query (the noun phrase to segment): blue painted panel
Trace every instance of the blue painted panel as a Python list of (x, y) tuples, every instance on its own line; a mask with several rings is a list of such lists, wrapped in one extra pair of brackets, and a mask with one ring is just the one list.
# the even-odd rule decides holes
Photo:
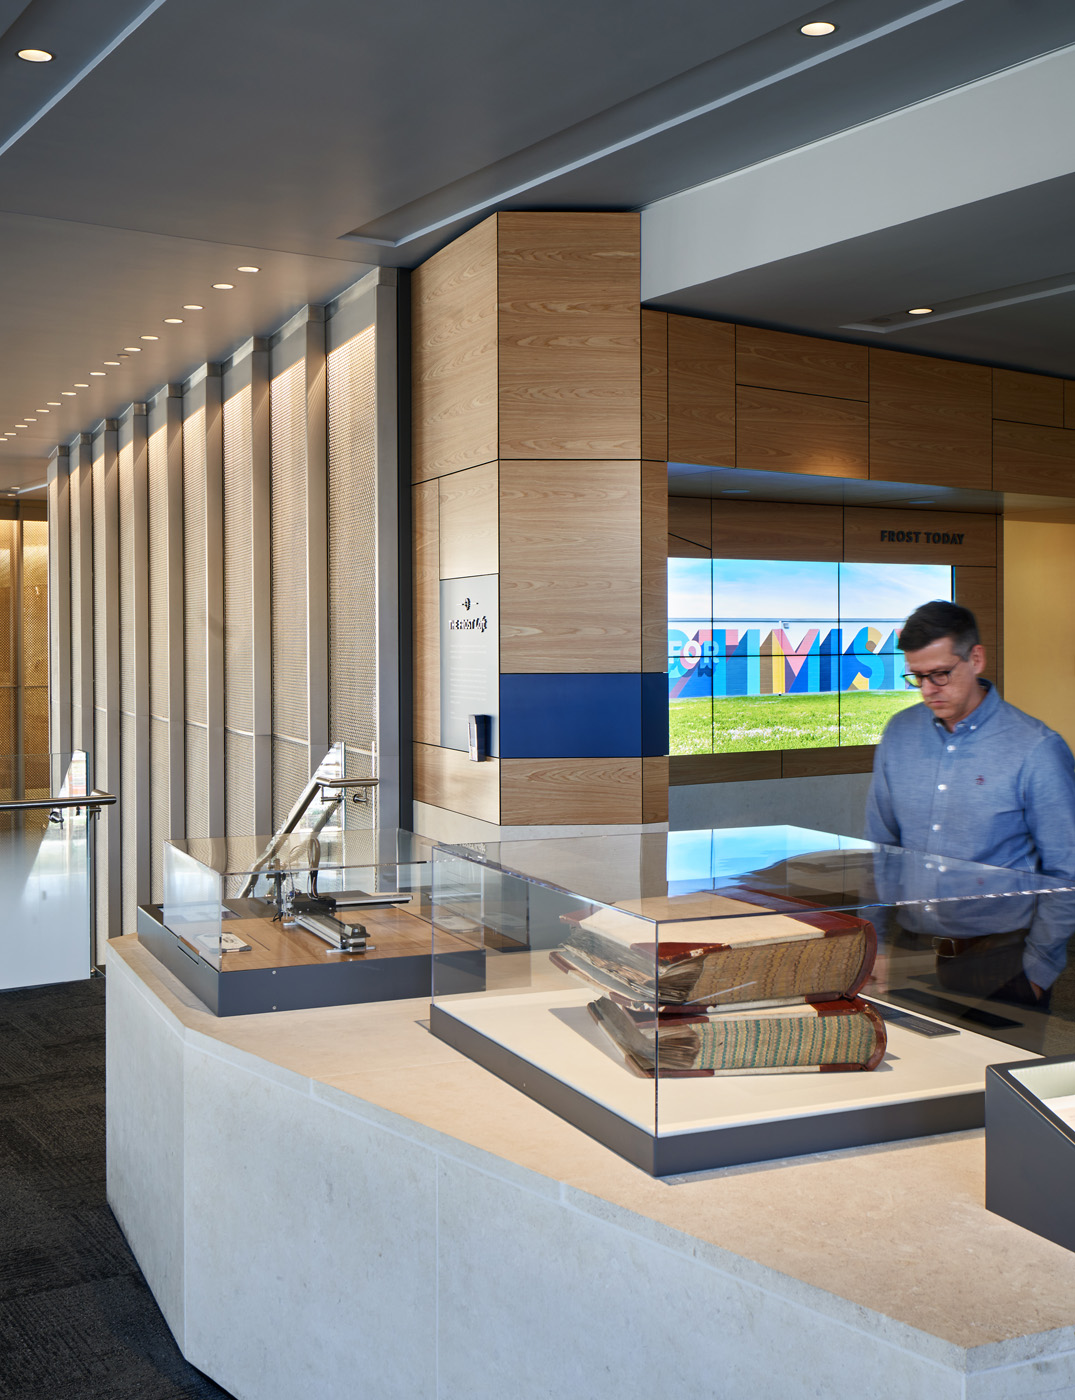
[(504, 758), (583, 757), (636, 757), (668, 753), (668, 720), (667, 675), (662, 673), (500, 675), (500, 756)]

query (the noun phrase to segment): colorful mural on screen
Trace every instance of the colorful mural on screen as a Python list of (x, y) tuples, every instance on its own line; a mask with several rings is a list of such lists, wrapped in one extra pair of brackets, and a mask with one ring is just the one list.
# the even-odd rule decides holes
[(908, 613), (930, 598), (951, 598), (951, 570), (949, 566), (670, 559), (669, 564), (669, 699), (676, 700), (700, 697), (802, 695), (840, 692), (905, 690), (897, 635)]

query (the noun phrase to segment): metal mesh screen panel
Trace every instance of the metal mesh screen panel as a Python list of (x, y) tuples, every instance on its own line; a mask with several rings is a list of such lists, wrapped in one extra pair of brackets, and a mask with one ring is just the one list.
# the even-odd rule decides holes
[(119, 621), (120, 635), (120, 710), (130, 714), (135, 712), (134, 621), (134, 546), (135, 530), (134, 507), (134, 444), (127, 444), (119, 448), (119, 543), (120, 565)]
[(121, 768), (121, 785), (120, 789), (121, 813), (126, 817), (121, 823), (121, 934), (136, 932), (137, 922), (138, 856), (138, 823), (135, 819), (137, 804), (137, 747), (136, 732), (137, 720), (133, 714), (123, 713), (120, 720)]
[(376, 412), (375, 328), (371, 326), (331, 352), (327, 361), (328, 419), (328, 568), (329, 712), (331, 738), (357, 749), (371, 749), (377, 735), (377, 657)]
[(308, 740), (307, 667), (307, 510), (305, 434), (305, 361), (301, 359), (270, 382), (271, 446), (271, 598), (272, 660), (272, 727), (274, 736), (297, 740)]
[(188, 722), (205, 724), (207, 720), (207, 658), (205, 575), (206, 524), (206, 464), (205, 411), (199, 408), (185, 418), (183, 426), (184, 615), (185, 692), (186, 718)]
[(254, 800), (252, 779), (253, 767), (253, 738), (249, 735), (226, 730), (224, 742), (225, 748), (225, 830), (227, 835), (249, 835), (255, 832)]
[[(19, 678), (14, 675), (15, 664), (15, 623), (13, 589), (14, 585), (14, 554), (16, 546), (16, 521), (1, 520), (0, 525), (0, 686), (14, 686)], [(10, 742), (3, 752), (11, 753)]]
[[(225, 649), (225, 723), (228, 728), (249, 733), (253, 731), (252, 612), (252, 476), (251, 389), (247, 385), (223, 404), (223, 494)], [(249, 773), (243, 785), (249, 788)]]
[(81, 469), (77, 472), (72, 472), (70, 486), (71, 528), (70, 546), (71, 562), (70, 589), (70, 613), (72, 624), (71, 668), (72, 694), (77, 704), (81, 702), (83, 680), (82, 665), (82, 639), (79, 634), (82, 602), (82, 591), (81, 587), (83, 551), (89, 547), (87, 533), (90, 522), (83, 518), (79, 488)]
[(208, 835), (208, 736), (206, 727), (187, 724), (185, 728), (186, 827), (186, 836), (191, 837), (204, 837)]
[[(95, 706), (105, 706), (107, 699), (107, 665), (108, 647), (105, 543), (106, 529), (105, 456), (102, 443), (100, 450), (94, 457), (92, 467), (93, 546), (92, 550), (93, 572), (93, 628), (94, 694)], [(95, 765), (99, 761), (95, 753)], [(97, 753), (102, 751), (97, 744)]]
[(277, 828), (287, 815), (309, 778), (309, 750), (307, 745), (273, 737), (272, 745), (272, 780), (273, 828)]
[(150, 722), (151, 795), (150, 800), (150, 856), (151, 900), (158, 903), (163, 900), (163, 844), (172, 834), (169, 829), (169, 726), (167, 721), (154, 717)]
[[(149, 617), (150, 701), (151, 713), (162, 718), (168, 717), (167, 557), (167, 443), (166, 428), (162, 426), (149, 436), (148, 443), (148, 509)], [(154, 763), (152, 774), (155, 781), (160, 771)]]
[[(23, 708), (23, 752), (28, 755), (43, 755), (49, 752), (49, 739), (48, 691), (46, 686), (24, 687), (20, 694)], [(42, 770), (40, 782), (30, 778), (30, 762), (28, 759), (26, 783), (36, 789), (33, 793), (27, 791), (27, 796), (46, 796), (50, 781), (46, 763), (41, 765)]]
[[(43, 521), (24, 521), (22, 528), (22, 596), (23, 646), (21, 683), (26, 687), (38, 686), (47, 687), (49, 654), (48, 647), (48, 524)], [(27, 747), (26, 752), (43, 751)]]
[[(107, 858), (111, 819), (116, 808), (104, 808), (94, 822), (94, 866), (96, 935), (98, 946), (107, 935), (109, 926), (109, 884)], [(103, 754), (106, 741), (106, 713), (100, 709), (95, 709), (93, 719), (94, 741), (94, 753), (93, 782), (97, 782), (99, 755)]]

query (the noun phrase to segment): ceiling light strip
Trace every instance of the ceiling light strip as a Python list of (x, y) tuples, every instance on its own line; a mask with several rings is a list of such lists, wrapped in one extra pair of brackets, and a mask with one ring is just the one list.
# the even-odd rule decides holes
[(0, 145), (0, 157), (7, 153), (17, 142), (55, 107), (86, 77), (95, 69), (164, 4), (166, 0), (150, 0), (152, 1), (73, 77), (24, 123)]
[(835, 59), (960, 5), (967, 0), (933, 0), (933, 2), (858, 36), (840, 41), (794, 64), (681, 114), (668, 119), (484, 199), (394, 240), (363, 236), (358, 233), (346, 233), (343, 238), (384, 248), (398, 248), (497, 206), (552, 181), (702, 117)]
[(882, 326), (866, 322), (841, 324), (840, 329), (886, 335), (897, 331), (922, 328), (927, 325), (931, 326), (940, 322), (1075, 292), (1075, 278), (1053, 287), (999, 297), (994, 296), (982, 301), (948, 310), (934, 311), (927, 322), (918, 318), (899, 320), (890, 325)]

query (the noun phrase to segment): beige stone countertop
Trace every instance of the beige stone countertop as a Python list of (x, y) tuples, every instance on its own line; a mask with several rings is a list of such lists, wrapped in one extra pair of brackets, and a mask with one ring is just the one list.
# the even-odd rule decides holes
[(130, 935), (108, 945), (189, 1030), (340, 1091), (606, 1203), (610, 1219), (630, 1211), (635, 1230), (654, 1222), (967, 1349), (1075, 1325), (1075, 1255), (984, 1209), (984, 1134), (975, 1131), (735, 1167), (666, 1180), (650, 1177), (432, 1036), (425, 1027), (429, 1007), (425, 999), (226, 1018), (216, 1018)]

